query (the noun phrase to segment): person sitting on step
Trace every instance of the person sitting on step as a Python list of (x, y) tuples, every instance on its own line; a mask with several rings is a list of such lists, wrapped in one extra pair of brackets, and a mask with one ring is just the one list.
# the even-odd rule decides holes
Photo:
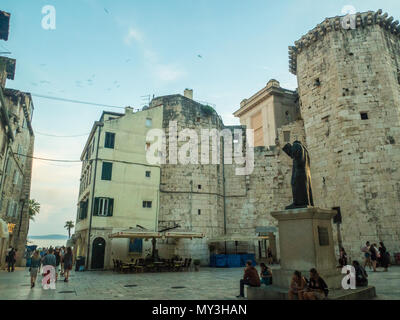
[(248, 285), (254, 287), (260, 287), (261, 284), (259, 276), (257, 271), (256, 268), (252, 266), (252, 261), (248, 260), (246, 264), (246, 267), (244, 271), (244, 275), (243, 279), (240, 280), (240, 295), (236, 297), (244, 297), (244, 285)]

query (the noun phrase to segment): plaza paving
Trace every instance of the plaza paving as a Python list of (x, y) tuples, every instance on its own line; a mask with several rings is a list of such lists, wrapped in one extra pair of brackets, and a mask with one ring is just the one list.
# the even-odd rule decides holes
[[(0, 300), (22, 300), (26, 299), (34, 300), (132, 300), (235, 300), (238, 294), (239, 280), (243, 274), (242, 268), (236, 269), (203, 268), (198, 272), (174, 272), (127, 274), (121, 274), (110, 271), (100, 271), (72, 272), (69, 283), (65, 283), (61, 280), (57, 281), (56, 290), (43, 290), (40, 285), (41, 277), (39, 275), (36, 287), (31, 290), (29, 273), (27, 268), (18, 268), (13, 274), (5, 271), (0, 271)], [(370, 284), (376, 286), (377, 299), (400, 299), (400, 267), (391, 267), (388, 272), (383, 272), (379, 268), (377, 273), (368, 272)]]

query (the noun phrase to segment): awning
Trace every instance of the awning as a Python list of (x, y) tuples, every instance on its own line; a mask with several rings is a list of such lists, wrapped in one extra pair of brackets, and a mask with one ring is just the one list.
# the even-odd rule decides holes
[(163, 233), (151, 231), (131, 231), (127, 230), (129, 231), (123, 231), (114, 233), (109, 235), (109, 238), (140, 238), (145, 239), (160, 238), (164, 239), (171, 238), (190, 238), (188, 239), (197, 238), (203, 238), (205, 234), (193, 232), (180, 231), (170, 232), (163, 232)]
[(9, 236), (8, 228), (8, 224), (3, 220), (0, 217), (0, 238), (8, 238)]
[(259, 241), (269, 239), (269, 237), (267, 236), (251, 236), (241, 235), (237, 235), (233, 234), (235, 235), (227, 235), (210, 239), (208, 241), (209, 243), (222, 242), (228, 242), (233, 241), (244, 242)]
[(166, 238), (204, 238), (204, 234), (203, 233), (187, 232), (180, 232), (176, 231), (178, 232), (166, 232), (165, 235)]

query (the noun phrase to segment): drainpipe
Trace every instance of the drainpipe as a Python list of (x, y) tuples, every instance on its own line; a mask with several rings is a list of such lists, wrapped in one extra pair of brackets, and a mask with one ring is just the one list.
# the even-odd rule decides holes
[(98, 125), (98, 134), (97, 143), (96, 154), (94, 172), (93, 184), (91, 200), (91, 206), (89, 222), (89, 226), (87, 242), (88, 242), (86, 260), (86, 270), (90, 269), (89, 268), (89, 264), (90, 246), (91, 245), (90, 241), (92, 225), (92, 219), (94, 211), (94, 199), (95, 187), (97, 175), (97, 168), (98, 156), (100, 141), (101, 127), (105, 125), (102, 123)]

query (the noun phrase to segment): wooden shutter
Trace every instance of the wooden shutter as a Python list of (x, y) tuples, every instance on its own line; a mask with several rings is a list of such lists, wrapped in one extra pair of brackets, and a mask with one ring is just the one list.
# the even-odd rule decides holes
[(103, 162), (102, 169), (102, 180), (111, 180), (112, 174), (112, 163), (110, 162)]
[(108, 148), (112, 148), (112, 149), (114, 148), (115, 138), (115, 133), (106, 132), (105, 139), (105, 147)]
[(108, 209), (107, 216), (112, 216), (113, 214), (114, 199), (110, 198), (108, 200)]
[(99, 204), (99, 202), (100, 198), (96, 197), (94, 203), (94, 209), (93, 214), (94, 216), (98, 216)]

